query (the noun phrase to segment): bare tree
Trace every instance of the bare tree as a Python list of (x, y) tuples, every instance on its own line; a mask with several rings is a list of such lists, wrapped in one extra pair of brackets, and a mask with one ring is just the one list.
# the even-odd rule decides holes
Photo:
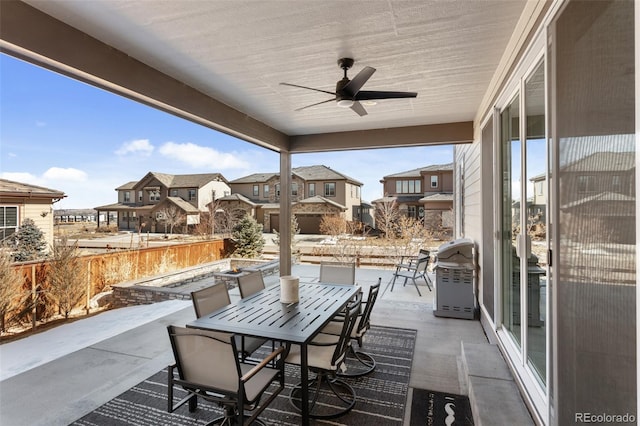
[(173, 232), (173, 227), (183, 225), (186, 221), (186, 216), (180, 208), (173, 204), (170, 204), (157, 211), (159, 218), (160, 222), (164, 223), (165, 231), (165, 235), (168, 226), (170, 230), (170, 234), (174, 233)]
[[(294, 257), (297, 263), (300, 257), (300, 250), (297, 245), (297, 242), (294, 236), (300, 233), (299, 225), (296, 216), (292, 214), (291, 218), (290, 233), (290, 246), (292, 257)], [(274, 242), (279, 248), (280, 244), (280, 234), (277, 230), (273, 230), (275, 235), (273, 239)]]
[(375, 204), (375, 215), (376, 227), (383, 232), (386, 238), (394, 238), (397, 232), (397, 222), (401, 215), (395, 198), (385, 197), (383, 201)]
[(5, 322), (7, 314), (18, 308), (22, 304), (24, 297), (28, 295), (28, 292), (24, 291), (22, 286), (24, 281), (23, 277), (11, 267), (11, 257), (3, 251), (0, 251), (0, 331), (4, 332), (6, 326)]
[(52, 252), (52, 259), (50, 263), (48, 272), (49, 292), (57, 302), (60, 310), (67, 319), (71, 312), (83, 298), (87, 282), (86, 269), (77, 254), (77, 244), (69, 245), (65, 235), (54, 245)]

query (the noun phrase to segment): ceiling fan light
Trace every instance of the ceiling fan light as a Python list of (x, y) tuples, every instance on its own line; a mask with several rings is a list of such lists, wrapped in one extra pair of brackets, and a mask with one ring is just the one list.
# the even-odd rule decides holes
[(337, 101), (337, 105), (340, 107), (345, 108), (349, 108), (354, 105), (354, 101), (350, 99), (342, 99)]

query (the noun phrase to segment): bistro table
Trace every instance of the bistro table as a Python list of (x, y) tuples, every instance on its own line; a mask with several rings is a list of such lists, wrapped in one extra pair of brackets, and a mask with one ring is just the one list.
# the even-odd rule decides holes
[(307, 345), (326, 324), (347, 305), (348, 301), (360, 290), (358, 286), (317, 283), (300, 283), (299, 294), (299, 302), (287, 304), (280, 302), (280, 289), (278, 285), (268, 287), (253, 295), (226, 306), (187, 324), (187, 327), (232, 333), (300, 345), (301, 351), (302, 425), (309, 425), (308, 388), (308, 368)]

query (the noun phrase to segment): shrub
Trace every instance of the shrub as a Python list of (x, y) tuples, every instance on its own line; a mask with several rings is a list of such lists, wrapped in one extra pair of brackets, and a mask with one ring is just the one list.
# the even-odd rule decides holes
[(61, 311), (67, 319), (72, 310), (82, 299), (84, 295), (87, 282), (86, 270), (84, 266), (77, 255), (77, 245), (68, 246), (66, 237), (62, 237), (59, 242), (54, 245), (52, 252), (52, 259), (49, 266), (48, 276), (49, 284), (49, 291), (57, 303)]
[(24, 296), (29, 294), (23, 290), (23, 285), (24, 279), (19, 273), (12, 268), (10, 256), (0, 250), (0, 331), (5, 331), (5, 322), (7, 314), (18, 308), (23, 302)]
[(319, 228), (320, 232), (325, 235), (329, 235), (333, 237), (346, 233), (347, 224), (346, 220), (342, 217), (335, 215), (322, 215), (321, 222)]

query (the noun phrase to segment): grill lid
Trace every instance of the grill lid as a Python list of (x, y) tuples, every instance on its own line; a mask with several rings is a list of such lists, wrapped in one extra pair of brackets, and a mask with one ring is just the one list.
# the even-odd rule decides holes
[(441, 245), (438, 249), (437, 259), (439, 264), (457, 265), (464, 264), (475, 264), (475, 244), (471, 238), (460, 238)]

